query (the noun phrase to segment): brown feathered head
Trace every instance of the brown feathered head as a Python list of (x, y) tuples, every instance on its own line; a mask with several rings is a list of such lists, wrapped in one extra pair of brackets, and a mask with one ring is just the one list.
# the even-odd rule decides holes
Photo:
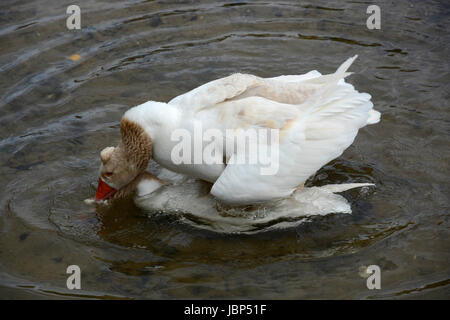
[(150, 137), (140, 125), (123, 117), (120, 124), (122, 140), (117, 147), (108, 147), (102, 150), (100, 154), (101, 161), (100, 174), (96, 196), (96, 201), (106, 200), (112, 197), (117, 198), (125, 195), (133, 191), (140, 179), (140, 176), (144, 174), (152, 154), (152, 142)]

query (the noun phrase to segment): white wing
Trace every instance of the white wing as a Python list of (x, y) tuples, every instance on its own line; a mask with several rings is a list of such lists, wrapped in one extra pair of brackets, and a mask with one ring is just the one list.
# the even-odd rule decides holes
[(250, 97), (262, 97), (274, 101), (287, 104), (299, 104), (303, 102), (320, 87), (323, 83), (309, 82), (307, 81), (321, 76), (316, 70), (303, 75), (287, 76), (281, 76), (273, 78), (261, 78), (253, 75), (237, 73), (224, 78), (218, 79), (207, 83), (186, 93), (172, 99), (169, 104), (178, 106), (188, 113), (196, 113), (207, 108), (213, 108), (224, 102), (239, 100)]
[[(280, 77), (293, 82), (282, 82), (281, 87), (288, 83), (306, 88), (305, 92), (301, 93), (297, 97), (303, 102), (294, 106), (283, 104), (263, 98), (249, 98), (223, 103), (233, 110), (237, 108), (239, 112), (231, 112), (225, 119), (234, 119), (238, 126), (243, 127), (242, 118), (246, 116), (246, 111), (252, 103), (247, 103), (240, 109), (235, 106), (245, 101), (253, 103), (253, 110), (244, 122), (247, 126), (272, 127), (280, 129), (279, 162), (278, 171), (273, 175), (262, 175), (261, 170), (264, 166), (257, 164), (228, 164), (225, 169), (212, 188), (211, 193), (222, 201), (232, 204), (244, 204), (264, 201), (287, 196), (293, 192), (297, 186), (303, 183), (321, 167), (341, 154), (354, 140), (359, 128), (379, 121), (379, 113), (372, 109), (373, 105), (370, 101), (370, 94), (356, 92), (352, 85), (344, 82), (343, 78), (348, 75), (346, 71), (353, 61), (355, 57), (345, 61), (334, 74), (316, 77), (305, 81), (295, 82), (295, 76), (288, 76)], [(230, 160), (236, 159), (240, 154), (232, 154)], [(265, 112), (259, 112), (260, 107)], [(270, 81), (277, 81), (273, 77)]]
[(197, 113), (200, 109), (211, 107), (219, 103), (233, 98), (252, 88), (259, 86), (263, 83), (263, 79), (257, 77), (252, 75), (244, 74), (234, 74), (227, 77), (215, 80), (207, 83), (186, 93), (176, 97), (169, 102), (168, 104), (177, 105), (187, 111), (190, 110)]

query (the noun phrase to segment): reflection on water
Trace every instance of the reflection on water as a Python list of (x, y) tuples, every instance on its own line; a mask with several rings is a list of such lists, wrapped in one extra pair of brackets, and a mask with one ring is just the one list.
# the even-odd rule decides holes
[[(382, 12), (382, 30), (368, 30), (365, 25), (367, 3), (330, 1), (309, 2), (221, 1), (200, 3), (196, 1), (151, 2), (145, 1), (79, 1), (82, 13), (82, 29), (68, 31), (65, 26), (67, 1), (43, 0), (0, 4), (0, 206), (0, 293), (1, 297), (126, 299), (138, 298), (447, 298), (450, 279), (448, 229), (448, 118), (449, 40), (446, 28), (449, 12), (447, 5), (430, 1), (378, 2)], [(148, 212), (137, 207), (130, 197), (109, 206), (89, 206), (82, 201), (93, 196), (99, 162), (98, 151), (108, 145), (115, 145), (119, 138), (119, 120), (126, 109), (150, 99), (164, 101), (206, 82), (239, 71), (266, 77), (318, 70), (326, 74), (354, 53), (359, 55), (348, 80), (361, 91), (371, 93), (375, 108), (384, 115), (380, 123), (361, 130), (354, 144), (339, 158), (326, 165), (308, 182), (308, 186), (361, 182), (375, 183), (377, 187), (364, 192), (356, 188), (343, 193), (354, 213), (310, 217), (295, 226), (250, 234), (223, 234), (199, 228), (195, 218), (164, 212)], [(378, 264), (382, 271), (382, 291), (369, 291), (359, 273), (360, 267)], [(82, 268), (82, 290), (73, 292), (66, 289), (66, 267), (75, 263)], [(76, 53), (81, 59), (68, 59)]]

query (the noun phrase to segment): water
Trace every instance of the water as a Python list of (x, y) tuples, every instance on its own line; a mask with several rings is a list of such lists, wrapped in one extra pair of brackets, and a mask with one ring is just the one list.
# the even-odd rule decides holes
[[(72, 1), (1, 1), (0, 11), (0, 298), (305, 298), (450, 298), (448, 195), (449, 191), (448, 110), (450, 37), (447, 28), (450, 6), (438, 1), (378, 1), (382, 14), (381, 30), (368, 30), (366, 8), (373, 2), (309, 1), (256, 2), (138, 1), (78, 1), (82, 14), (82, 30), (66, 30), (66, 8)], [(327, 165), (308, 183), (312, 185), (361, 182), (376, 183), (376, 188), (363, 192), (357, 188), (343, 193), (354, 213), (317, 216), (290, 228), (264, 230), (255, 234), (224, 234), (197, 227), (168, 212), (160, 212), (149, 216), (128, 198), (112, 206), (91, 207), (82, 201), (94, 195), (101, 149), (119, 141), (119, 120), (126, 109), (151, 99), (164, 101), (206, 82), (236, 72), (245, 72), (267, 77), (318, 70), (323, 73), (333, 72), (340, 63), (356, 53), (360, 56), (350, 70), (356, 73), (347, 79), (360, 91), (371, 93), (376, 109), (382, 113), (382, 122), (361, 130), (354, 144), (340, 157)], [(372, 264), (379, 265), (382, 271), (382, 290), (368, 290), (359, 269)], [(82, 269), (82, 290), (71, 291), (66, 288), (66, 267), (73, 263)], [(69, 57), (75, 54), (82, 57), (74, 62)]]

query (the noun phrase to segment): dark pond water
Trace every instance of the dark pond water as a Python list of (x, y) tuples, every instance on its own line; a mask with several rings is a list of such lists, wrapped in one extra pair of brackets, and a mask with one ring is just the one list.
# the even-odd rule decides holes
[[(66, 9), (73, 1), (3, 1), (0, 5), (0, 297), (5, 298), (339, 298), (450, 298), (449, 235), (449, 74), (450, 39), (448, 28), (450, 8), (444, 1), (376, 1), (381, 9), (381, 30), (368, 30), (366, 9), (373, 1), (215, 1), (76, 1), (81, 8), (81, 30), (66, 30)], [(362, 129), (355, 142), (342, 156), (325, 166), (311, 182), (317, 184), (353, 182), (373, 182), (378, 186), (370, 192), (348, 191), (343, 194), (352, 205), (353, 213), (315, 217), (295, 227), (249, 235), (216, 233), (185, 224), (170, 214), (160, 214), (149, 217), (128, 198), (108, 208), (88, 206), (83, 200), (93, 196), (99, 163), (99, 150), (120, 140), (118, 126), (121, 116), (128, 108), (151, 99), (164, 101), (206, 82), (238, 71), (269, 77), (285, 74), (300, 74), (315, 69), (325, 73), (333, 72), (340, 63), (354, 54), (360, 55), (351, 70), (356, 73), (347, 79), (361, 91), (370, 93), (376, 109), (382, 113), (382, 122)], [(372, 264), (380, 266), (382, 274), (381, 290), (368, 290), (359, 269)], [(66, 289), (66, 267), (74, 263), (82, 269), (82, 290)]]

